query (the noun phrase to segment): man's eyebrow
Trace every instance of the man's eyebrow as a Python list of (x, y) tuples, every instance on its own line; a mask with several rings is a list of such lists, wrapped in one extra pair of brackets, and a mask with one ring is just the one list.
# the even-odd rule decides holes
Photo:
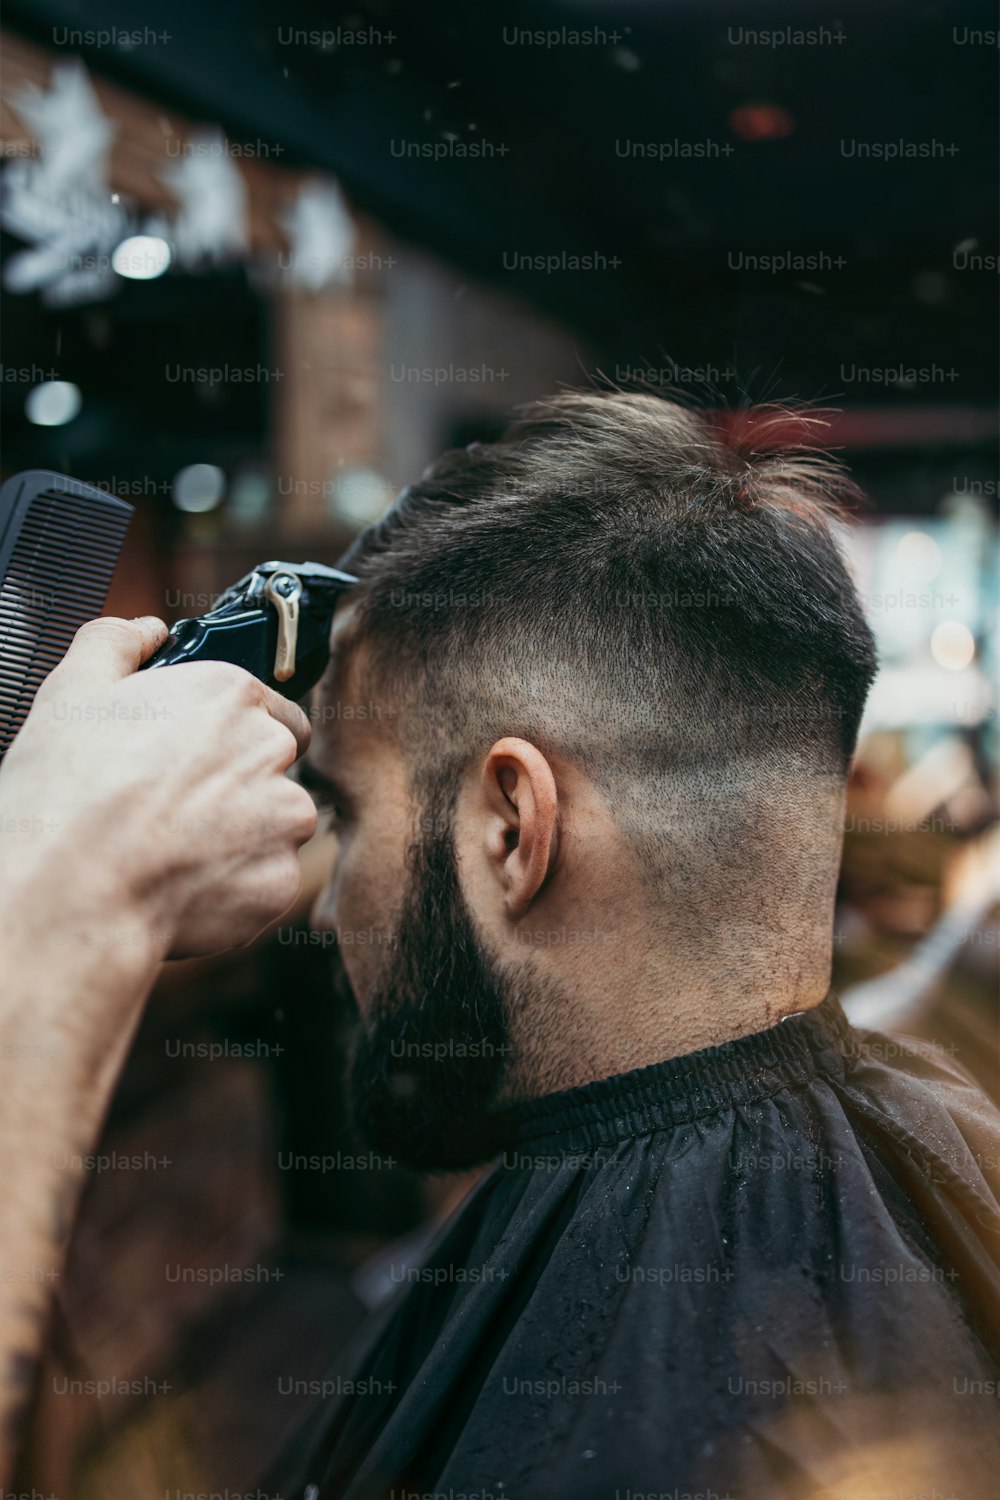
[(344, 802), (348, 800), (348, 796), (342, 784), (333, 776), (318, 769), (308, 758), (304, 757), (296, 764), (296, 779), (305, 789), (313, 794), (335, 802)]

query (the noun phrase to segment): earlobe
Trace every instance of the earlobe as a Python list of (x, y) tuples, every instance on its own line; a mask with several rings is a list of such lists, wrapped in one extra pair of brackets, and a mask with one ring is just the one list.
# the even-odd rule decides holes
[(483, 772), (484, 790), (493, 814), (500, 817), (500, 840), (490, 856), (497, 859), (508, 917), (516, 919), (524, 915), (544, 884), (554, 864), (558, 845), (558, 795), (552, 768), (540, 750), (525, 740), (509, 737), (495, 743), (488, 754)]

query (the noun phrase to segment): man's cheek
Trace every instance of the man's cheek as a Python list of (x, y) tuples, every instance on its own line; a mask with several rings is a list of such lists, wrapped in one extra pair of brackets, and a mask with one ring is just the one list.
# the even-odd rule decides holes
[(336, 926), (341, 959), (360, 1008), (364, 1010), (367, 999), (375, 988), (392, 959), (395, 945), (395, 933), (391, 915), (391, 903), (386, 900), (387, 892), (368, 880), (355, 886), (345, 882), (341, 887)]

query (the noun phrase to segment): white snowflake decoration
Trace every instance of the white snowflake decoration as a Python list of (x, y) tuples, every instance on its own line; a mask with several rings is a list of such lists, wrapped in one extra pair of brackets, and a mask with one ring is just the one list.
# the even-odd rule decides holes
[(329, 283), (350, 284), (352, 279), (351, 256), (355, 240), (354, 224), (339, 188), (333, 181), (315, 179), (302, 184), (291, 209), (280, 221), (290, 240), (290, 250), (281, 257), (281, 264), (293, 284), (316, 292)]
[(243, 256), (248, 248), (247, 195), (245, 183), (229, 152), (225, 138), (219, 129), (201, 131), (182, 144), (183, 154), (159, 174), (180, 201), (180, 209), (170, 235), (179, 263), (189, 268), (205, 261), (216, 263)]
[(125, 231), (126, 219), (123, 209), (111, 197), (108, 179), (108, 157), (117, 126), (104, 116), (83, 63), (76, 59), (54, 65), (48, 91), (27, 83), (9, 98), (10, 105), (37, 141), (38, 156), (12, 160), (3, 172), (0, 223), (31, 246), (9, 257), (4, 273), (4, 285), (14, 293), (40, 289), (43, 300), (53, 305), (91, 301), (106, 295), (115, 282), (109, 256)]

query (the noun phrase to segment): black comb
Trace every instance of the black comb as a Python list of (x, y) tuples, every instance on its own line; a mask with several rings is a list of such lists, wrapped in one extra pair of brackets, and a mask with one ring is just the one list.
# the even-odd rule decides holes
[(40, 683), (64, 656), (78, 627), (101, 612), (134, 507), (95, 486), (46, 470), (32, 470), (17, 474), (0, 486), (0, 755), (1, 759), (27, 715)]

